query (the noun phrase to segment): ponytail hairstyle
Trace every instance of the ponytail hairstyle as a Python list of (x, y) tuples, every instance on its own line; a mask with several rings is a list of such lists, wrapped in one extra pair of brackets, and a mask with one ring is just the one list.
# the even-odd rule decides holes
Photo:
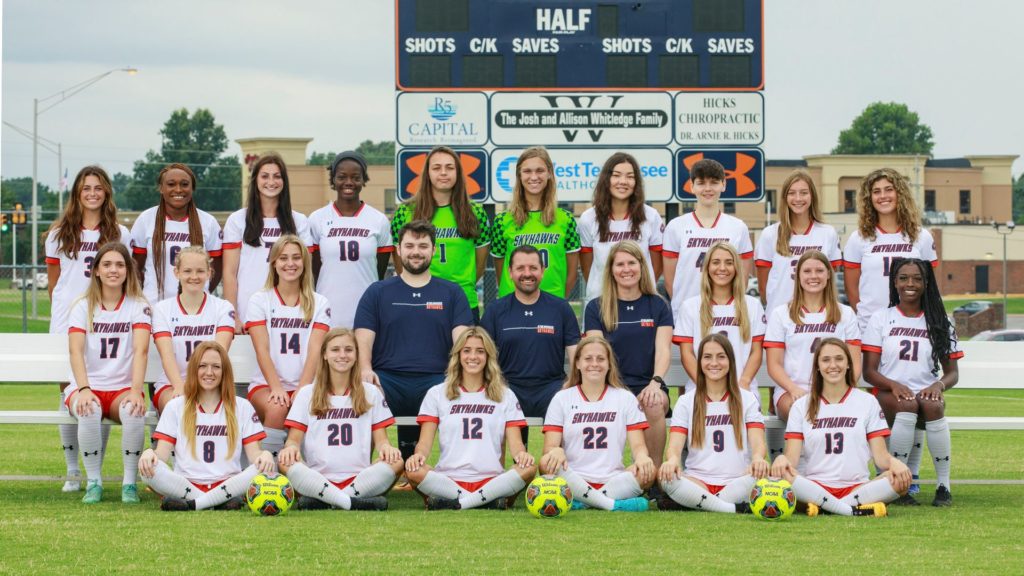
[(858, 193), (858, 231), (861, 237), (868, 240), (875, 240), (878, 223), (878, 215), (873, 205), (871, 192), (873, 185), (884, 178), (892, 183), (897, 193), (896, 202), (897, 206), (895, 214), (898, 227), (911, 244), (915, 243), (920, 233), (921, 227), (922, 215), (913, 197), (907, 178), (892, 168), (881, 168), (870, 173), (862, 180)]
[(709, 263), (716, 251), (727, 251), (733, 260), (735, 272), (731, 288), (732, 292), (731, 296), (735, 311), (735, 325), (739, 326), (741, 340), (745, 342), (749, 341), (751, 336), (750, 320), (745, 298), (746, 279), (744, 275), (740, 258), (735, 248), (727, 242), (718, 242), (711, 246), (705, 254), (702, 265), (701, 276), (700, 333), (702, 337), (709, 333), (713, 324), (713, 288)]
[(845, 379), (847, 387), (852, 388), (856, 385), (853, 376), (853, 362), (852, 355), (848, 346), (843, 340), (833, 337), (828, 337), (820, 340), (813, 356), (811, 384), (807, 412), (807, 421), (813, 423), (817, 417), (821, 400), (823, 396), (824, 380), (819, 365), (820, 357), (824, 348), (829, 345), (839, 347), (846, 356), (847, 364)]
[(473, 210), (465, 182), (465, 177), (459, 154), (449, 147), (445, 146), (436, 146), (427, 154), (420, 180), (419, 189), (415, 196), (408, 201), (413, 211), (411, 220), (424, 220), (431, 223), (438, 208), (436, 200), (433, 195), (433, 185), (429, 177), (429, 168), (431, 160), (436, 154), (447, 154), (452, 158), (455, 164), (456, 175), (452, 190), (451, 208), (459, 236), (466, 239), (475, 239), (480, 237), (482, 233), (477, 217)]
[(125, 299), (133, 299), (145, 301), (136, 271), (136, 265), (127, 248), (118, 240), (101, 245), (89, 268), (90, 276), (89, 285), (85, 292), (80, 298), (85, 299), (87, 304), (87, 331), (92, 333), (93, 323), (93, 316), (96, 309), (101, 306), (102, 286), (100, 275), (98, 271), (102, 259), (108, 252), (117, 252), (125, 262), (126, 277), (122, 286), (122, 293)]
[(301, 255), (303, 268), (302, 272), (299, 278), (299, 286), (300, 304), (302, 308), (304, 321), (311, 322), (314, 314), (315, 300), (312, 281), (312, 270), (311, 259), (308, 249), (299, 237), (293, 234), (284, 234), (272, 246), (269, 257), (270, 264), (264, 290), (272, 290), (278, 286), (280, 279), (274, 264), (281, 254), (286, 246), (291, 244), (297, 246)]
[(719, 333), (711, 333), (704, 337), (700, 342), (697, 353), (698, 366), (697, 371), (696, 385), (690, 431), (690, 446), (703, 449), (708, 396), (708, 388), (707, 379), (701, 367), (701, 359), (706, 345), (710, 342), (716, 343), (723, 348), (728, 360), (729, 368), (726, 380), (727, 400), (735, 439), (740, 451), (744, 448), (743, 440), (745, 424), (744, 423), (742, 399), (736, 373), (736, 365), (734, 351), (727, 337)]
[(245, 244), (255, 247), (263, 247), (262, 234), (264, 225), (257, 180), (261, 168), (269, 164), (277, 165), (282, 178), (282, 190), (277, 199), (277, 207), (276, 218), (282, 234), (298, 234), (291, 207), (289, 180), (284, 160), (277, 153), (270, 153), (262, 156), (253, 164), (250, 175), (247, 196), (247, 202), (243, 240)]
[(81, 230), (83, 229), (84, 211), (81, 200), (81, 195), (87, 176), (94, 176), (99, 180), (104, 193), (104, 198), (100, 209), (99, 238), (96, 244), (100, 246), (112, 241), (119, 241), (121, 234), (117, 219), (117, 210), (113, 196), (114, 192), (110, 179), (102, 166), (90, 165), (82, 168), (76, 176), (64, 212), (51, 226), (47, 233), (56, 230), (57, 250), (72, 259), (77, 259), (81, 246)]
[(354, 331), (347, 328), (334, 328), (326, 334), (321, 345), (319, 366), (316, 374), (310, 407), (310, 414), (319, 417), (324, 416), (331, 407), (331, 397), (333, 393), (333, 385), (331, 379), (332, 369), (327, 359), (327, 352), (333, 340), (340, 338), (349, 338), (354, 349), (355, 358), (354, 363), (345, 377), (352, 408), (357, 417), (369, 411), (371, 407), (367, 397), (365, 387), (361, 380), (359, 368), (359, 353)]
[(602, 336), (588, 336), (583, 338), (578, 342), (571, 366), (573, 367), (562, 388), (566, 389), (581, 385), (582, 383), (582, 377), (579, 365), (580, 359), (583, 353), (583, 348), (590, 344), (597, 344), (602, 346), (608, 359), (609, 367), (605, 382), (606, 386), (614, 388), (627, 389), (622, 380), (614, 352), (609, 342)]
[(483, 374), (484, 390), (486, 397), (493, 402), (501, 402), (506, 388), (505, 381), (499, 364), (496, 345), (485, 329), (478, 326), (473, 326), (462, 332), (453, 345), (450, 353), (445, 382), (445, 395), (448, 400), (453, 400), (459, 397), (461, 392), (460, 388), (463, 383), (463, 369), (461, 363), (460, 354), (470, 338), (476, 338), (480, 339), (487, 355), (487, 360)]
[(555, 220), (557, 203), (556, 192), (556, 184), (553, 163), (546, 149), (540, 146), (529, 147), (521, 153), (516, 163), (515, 181), (512, 200), (508, 210), (517, 227), (522, 227), (528, 219), (530, 210), (526, 197), (525, 187), (522, 182), (521, 173), (522, 165), (531, 158), (539, 158), (546, 165), (549, 175), (547, 185), (541, 195), (541, 220), (544, 226), (551, 226)]
[(787, 198), (791, 187), (797, 182), (805, 182), (810, 190), (810, 204), (808, 210), (808, 215), (811, 223), (821, 223), (823, 218), (819, 202), (818, 192), (811, 176), (808, 172), (802, 169), (797, 169), (788, 176), (781, 187), (781, 197), (777, 207), (777, 212), (779, 223), (778, 236), (776, 242), (776, 253), (785, 256), (791, 256), (790, 238), (794, 233), (792, 226), (792, 217)]
[(895, 284), (898, 273), (905, 266), (916, 266), (923, 276), (924, 290), (921, 297), (921, 307), (925, 317), (929, 340), (932, 350), (931, 354), (932, 362), (932, 374), (937, 376), (941, 365), (948, 359), (956, 339), (955, 332), (945, 311), (942, 297), (939, 291), (932, 267), (930, 262), (917, 258), (894, 258), (889, 273), (890, 308), (899, 304), (899, 295)]
[(188, 440), (192, 458), (196, 459), (196, 428), (201, 388), (199, 382), (199, 366), (205, 353), (212, 350), (219, 354), (222, 368), (220, 387), (220, 404), (224, 411), (224, 416), (227, 432), (227, 441), (228, 451), (224, 459), (232, 459), (239, 436), (239, 428), (236, 416), (235, 389), (232, 367), (227, 351), (214, 340), (202, 341), (194, 350), (187, 365), (183, 392), (184, 406), (182, 417), (182, 433)]
[(641, 293), (645, 295), (657, 295), (644, 252), (636, 242), (629, 240), (617, 242), (610, 250), (604, 269), (602, 281), (602, 295), (600, 299), (600, 309), (601, 321), (604, 331), (611, 332), (617, 328), (618, 320), (618, 286), (614, 278), (613, 263), (617, 254), (624, 253), (636, 259), (639, 263), (641, 268), (639, 286)]
[(828, 273), (826, 284), (823, 291), (823, 297), (826, 315), (825, 322), (837, 324), (841, 321), (842, 311), (838, 297), (838, 291), (836, 283), (836, 276), (831, 264), (826, 256), (818, 250), (808, 250), (798, 259), (795, 269), (794, 292), (793, 297), (788, 306), (790, 319), (797, 325), (803, 325), (804, 292), (801, 282), (802, 269), (806, 261), (813, 260), (823, 263)]
[(611, 177), (616, 166), (623, 163), (631, 164), (635, 176), (633, 193), (628, 199), (627, 218), (629, 219), (631, 236), (635, 239), (639, 239), (641, 235), (641, 228), (646, 220), (644, 184), (639, 165), (633, 156), (624, 152), (616, 152), (607, 159), (602, 168), (595, 186), (593, 196), (593, 205), (598, 226), (598, 239), (603, 242), (608, 240), (609, 228), (609, 223), (612, 219), (612, 208)]
[[(161, 190), (156, 215), (152, 241), (154, 268), (157, 284), (157, 294), (163, 294), (165, 267), (163, 266), (165, 241), (164, 243), (167, 214), (164, 197)], [(196, 178), (193, 172), (187, 165), (180, 163), (172, 163), (165, 166), (160, 172), (157, 179), (158, 189), (162, 184), (165, 174), (175, 169), (184, 171), (189, 176), (193, 195), (187, 207), (188, 213), (187, 217), (189, 228), (189, 245), (204, 245), (203, 233), (194, 196), (196, 189)]]

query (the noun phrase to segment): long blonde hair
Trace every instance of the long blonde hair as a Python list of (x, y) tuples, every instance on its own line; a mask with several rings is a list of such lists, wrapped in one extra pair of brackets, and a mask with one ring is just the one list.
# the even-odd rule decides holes
[(146, 302), (138, 278), (136, 270), (136, 265), (127, 248), (120, 241), (112, 241), (100, 246), (89, 268), (90, 274), (90, 279), (88, 287), (85, 292), (80, 298), (85, 300), (87, 304), (87, 331), (91, 332), (93, 327), (93, 319), (95, 310), (101, 305), (102, 295), (102, 285), (98, 269), (102, 259), (109, 252), (116, 252), (125, 260), (126, 277), (121, 289), (126, 299), (132, 299)]
[(718, 242), (711, 246), (705, 254), (701, 270), (700, 337), (706, 336), (710, 331), (713, 324), (713, 285), (711, 278), (709, 263), (714, 253), (719, 250), (727, 251), (733, 259), (735, 272), (731, 288), (735, 314), (735, 325), (739, 326), (741, 340), (745, 342), (749, 341), (751, 336), (750, 320), (745, 298), (746, 279), (744, 274), (741, 260), (735, 248), (727, 242)]
[(609, 253), (604, 270), (602, 281), (602, 290), (600, 300), (600, 312), (602, 324), (606, 332), (614, 331), (617, 327), (618, 321), (618, 287), (614, 277), (613, 264), (615, 257), (618, 253), (624, 253), (636, 259), (639, 263), (641, 268), (639, 285), (640, 292), (645, 295), (657, 295), (644, 252), (636, 242), (629, 240), (624, 240), (613, 245)]
[(548, 182), (541, 196), (541, 221), (546, 226), (552, 225), (555, 220), (557, 203), (556, 190), (556, 184), (553, 163), (545, 147), (536, 146), (528, 148), (522, 152), (516, 163), (515, 181), (512, 200), (508, 209), (517, 227), (524, 226), (529, 216), (529, 207), (526, 198), (526, 193), (521, 176), (521, 166), (528, 160), (532, 158), (540, 158), (546, 166), (549, 174)]
[(607, 386), (615, 388), (626, 389), (626, 387), (622, 380), (616, 359), (615, 353), (610, 344), (603, 336), (596, 335), (584, 337), (578, 342), (572, 363), (572, 369), (562, 388), (566, 389), (581, 385), (582, 383), (582, 377), (579, 365), (580, 359), (584, 347), (590, 344), (596, 344), (600, 345), (604, 348), (609, 364), (609, 368), (605, 382)]
[(697, 353), (698, 367), (697, 372), (696, 385), (690, 431), (690, 445), (697, 448), (703, 448), (707, 405), (707, 380), (700, 363), (704, 348), (710, 342), (714, 342), (720, 345), (725, 352), (729, 363), (728, 375), (726, 380), (729, 412), (735, 439), (739, 448), (743, 450), (743, 429), (745, 428), (742, 399), (736, 373), (735, 355), (732, 346), (727, 337), (718, 333), (711, 333), (704, 337), (700, 342)]
[(836, 276), (831, 264), (828, 259), (822, 252), (815, 250), (810, 250), (801, 255), (795, 267), (794, 294), (789, 306), (789, 317), (797, 325), (803, 325), (802, 310), (804, 306), (804, 292), (801, 282), (801, 273), (804, 263), (810, 260), (814, 260), (822, 263), (828, 272), (828, 277), (823, 293), (826, 315), (825, 321), (832, 324), (837, 324), (841, 321), (842, 311), (838, 297), (838, 291), (836, 283)]
[(787, 197), (792, 186), (797, 182), (801, 181), (807, 184), (811, 197), (808, 215), (812, 223), (819, 223), (823, 221), (819, 200), (818, 191), (810, 174), (804, 170), (798, 168), (788, 176), (781, 187), (781, 195), (777, 208), (777, 212), (779, 224), (778, 235), (776, 242), (776, 253), (785, 256), (791, 256), (790, 239), (793, 233), (791, 209), (788, 204)]
[(222, 366), (222, 372), (220, 386), (220, 399), (227, 431), (228, 452), (225, 459), (232, 459), (239, 434), (239, 426), (236, 418), (235, 387), (232, 366), (227, 352), (216, 340), (202, 341), (193, 351), (187, 366), (183, 391), (184, 407), (182, 418), (182, 433), (188, 439), (192, 458), (196, 458), (196, 428), (201, 388), (199, 384), (199, 365), (204, 354), (211, 349), (219, 354)]
[(314, 314), (315, 300), (312, 279), (312, 270), (311, 259), (308, 249), (297, 235), (289, 234), (283, 234), (272, 246), (269, 257), (270, 264), (264, 290), (274, 289), (278, 284), (280, 279), (274, 264), (288, 244), (297, 245), (302, 259), (303, 269), (299, 278), (300, 296), (300, 302), (303, 312), (303, 319), (307, 322), (311, 322)]
[(334, 328), (325, 334), (320, 351), (320, 360), (314, 383), (314, 388), (310, 405), (310, 414), (319, 417), (325, 415), (331, 406), (331, 397), (333, 393), (333, 388), (331, 380), (331, 368), (326, 356), (330, 344), (335, 338), (347, 337), (351, 339), (355, 349), (355, 361), (348, 374), (347, 381), (352, 410), (356, 415), (360, 416), (370, 410), (371, 406), (367, 398), (359, 369), (359, 355), (358, 344), (353, 330), (346, 328)]
[(460, 396), (463, 382), (463, 371), (460, 354), (470, 338), (476, 338), (480, 339), (487, 355), (487, 361), (483, 372), (484, 390), (486, 397), (490, 400), (497, 403), (501, 402), (506, 388), (505, 381), (498, 360), (496, 345), (486, 330), (475, 325), (463, 331), (453, 344), (450, 353), (448, 366), (446, 371), (445, 392), (447, 400), (454, 400)]
[(907, 178), (892, 168), (881, 168), (867, 175), (862, 181), (858, 193), (858, 230), (862, 238), (869, 240), (875, 239), (878, 222), (878, 215), (872, 203), (871, 192), (872, 188), (879, 180), (886, 179), (892, 183), (897, 193), (897, 205), (895, 215), (899, 229), (911, 243), (916, 242), (921, 229), (922, 215), (913, 197)]

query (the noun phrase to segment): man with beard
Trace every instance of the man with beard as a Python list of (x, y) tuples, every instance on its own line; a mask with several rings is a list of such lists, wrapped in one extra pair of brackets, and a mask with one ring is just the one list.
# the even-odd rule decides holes
[[(362, 380), (380, 385), (394, 416), (416, 416), (426, 392), (432, 387), (444, 381), (450, 350), (461, 332), (474, 324), (465, 293), (456, 283), (431, 276), (430, 266), (435, 244), (435, 228), (426, 220), (413, 220), (399, 230), (397, 252), (402, 264), (402, 272), (398, 275), (372, 284), (359, 301), (354, 321)], [(418, 428), (414, 426), (398, 426), (398, 437), (403, 459), (412, 455), (418, 438)]]
[[(564, 366), (566, 356), (573, 357), (580, 334), (578, 322), (570, 305), (563, 299), (539, 289), (544, 273), (540, 252), (532, 245), (523, 245), (514, 249), (510, 257), (509, 272), (515, 291), (487, 306), (481, 324), (494, 339), (499, 351), (498, 360), (508, 384), (518, 398), (526, 417), (544, 417), (551, 399), (561, 388), (566, 377)], [(528, 429), (522, 429), (525, 444), (528, 437)]]

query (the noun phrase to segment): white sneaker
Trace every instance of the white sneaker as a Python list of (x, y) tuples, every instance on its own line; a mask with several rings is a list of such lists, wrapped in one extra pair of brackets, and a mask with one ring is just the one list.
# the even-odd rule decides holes
[(76, 492), (82, 490), (82, 484), (80, 480), (67, 480), (64, 484), (61, 491), (67, 493), (72, 492)]

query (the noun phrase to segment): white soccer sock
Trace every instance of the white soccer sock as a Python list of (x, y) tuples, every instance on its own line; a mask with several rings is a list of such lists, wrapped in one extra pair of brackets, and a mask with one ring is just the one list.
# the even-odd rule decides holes
[(925, 431), (915, 427), (915, 431), (913, 445), (907, 465), (913, 475), (915, 476), (919, 474), (924, 449)]
[(267, 436), (261, 444), (262, 449), (269, 451), (274, 457), (276, 462), (277, 455), (283, 447), (287, 438), (287, 431), (280, 429), (276, 429), (267, 427), (265, 430)]
[(460, 486), (447, 476), (430, 470), (424, 477), (422, 482), (417, 485), (417, 489), (428, 496), (449, 499), (460, 499), (464, 492)]
[(605, 495), (614, 500), (626, 499), (636, 497), (641, 495), (643, 491), (632, 472), (624, 471), (613, 477), (603, 486), (601, 490)]
[(826, 511), (836, 514), (847, 516), (853, 516), (853, 509), (850, 505), (835, 497), (818, 484), (801, 476), (797, 476), (792, 483), (792, 487), (798, 500), (815, 504)]
[(736, 513), (735, 504), (725, 501), (714, 495), (696, 483), (686, 478), (678, 478), (667, 482), (662, 482), (662, 487), (667, 495), (673, 500), (681, 505), (692, 509), (724, 513)]
[(905, 463), (908, 461), (914, 439), (914, 432), (918, 417), (916, 413), (904, 412), (899, 412), (895, 416), (889, 443), (890, 454)]
[(745, 475), (728, 482), (725, 486), (716, 496), (721, 500), (735, 504), (749, 501), (751, 491), (756, 481), (755, 478), (749, 475)]
[(386, 492), (395, 482), (396, 476), (391, 467), (386, 462), (378, 462), (361, 471), (349, 485), (343, 491), (350, 496), (363, 498), (377, 496)]
[(591, 507), (609, 511), (614, 509), (614, 499), (609, 497), (600, 490), (593, 487), (575, 472), (570, 469), (566, 469), (559, 472), (559, 475), (565, 479), (573, 494), (573, 498)]
[(102, 441), (101, 454), (101, 459), (105, 458), (105, 454), (107, 449), (108, 442), (112, 428), (112, 425), (108, 424), (102, 424), (101, 427)]
[(122, 425), (122, 440), (121, 445), (123, 456), (123, 478), (122, 482), (124, 485), (136, 483), (138, 471), (138, 462), (143, 448), (145, 429), (145, 421), (144, 416), (136, 416), (131, 413), (131, 403), (122, 403), (119, 408), (119, 414)]
[(514, 495), (524, 488), (526, 484), (519, 475), (517, 471), (513, 469), (505, 472), (492, 479), (485, 485), (475, 492), (463, 494), (459, 499), (461, 508), (468, 509), (481, 506), (491, 501)]
[(891, 483), (887, 477), (881, 477), (860, 486), (841, 500), (852, 507), (880, 502), (887, 503), (899, 498), (899, 494), (893, 490)]
[[(78, 459), (79, 455), (77, 433), (77, 424), (62, 424), (58, 426), (62, 447), (62, 451), (65, 457), (68, 480), (81, 475)], [(64, 395), (62, 391), (61, 395), (60, 410), (61, 414), (69, 414), (69, 410), (64, 402)]]
[(350, 496), (330, 482), (320, 473), (310, 468), (303, 463), (297, 462), (289, 468), (287, 476), (292, 485), (301, 495), (318, 499), (333, 506), (347, 510), (351, 509), (351, 500)]
[(938, 485), (945, 486), (948, 490), (950, 486), (951, 454), (951, 437), (947, 421), (944, 417), (926, 423), (926, 432), (928, 448), (934, 463)]
[(149, 487), (159, 494), (166, 497), (179, 498), (187, 500), (194, 500), (200, 492), (192, 483), (178, 473), (173, 471), (166, 463), (158, 460), (155, 469), (153, 477), (146, 480)]
[(101, 449), (102, 445), (101, 432), (102, 415), (99, 403), (93, 401), (92, 412), (89, 416), (78, 416), (76, 408), (78, 403), (77, 395), (73, 403), (72, 412), (78, 419), (78, 444), (80, 448), (83, 462), (88, 480), (100, 482), (102, 477), (102, 462)]
[(248, 488), (251, 483), (253, 478), (259, 473), (254, 465), (250, 465), (239, 473), (229, 478), (224, 482), (208, 492), (199, 494), (195, 499), (195, 504), (196, 510), (201, 510), (211, 508), (222, 504), (235, 497), (244, 497)]
[(784, 452), (785, 441), (784, 437), (785, 433), (785, 428), (766, 427), (766, 439), (769, 452), (768, 456), (770, 462), (773, 462), (776, 457)]

